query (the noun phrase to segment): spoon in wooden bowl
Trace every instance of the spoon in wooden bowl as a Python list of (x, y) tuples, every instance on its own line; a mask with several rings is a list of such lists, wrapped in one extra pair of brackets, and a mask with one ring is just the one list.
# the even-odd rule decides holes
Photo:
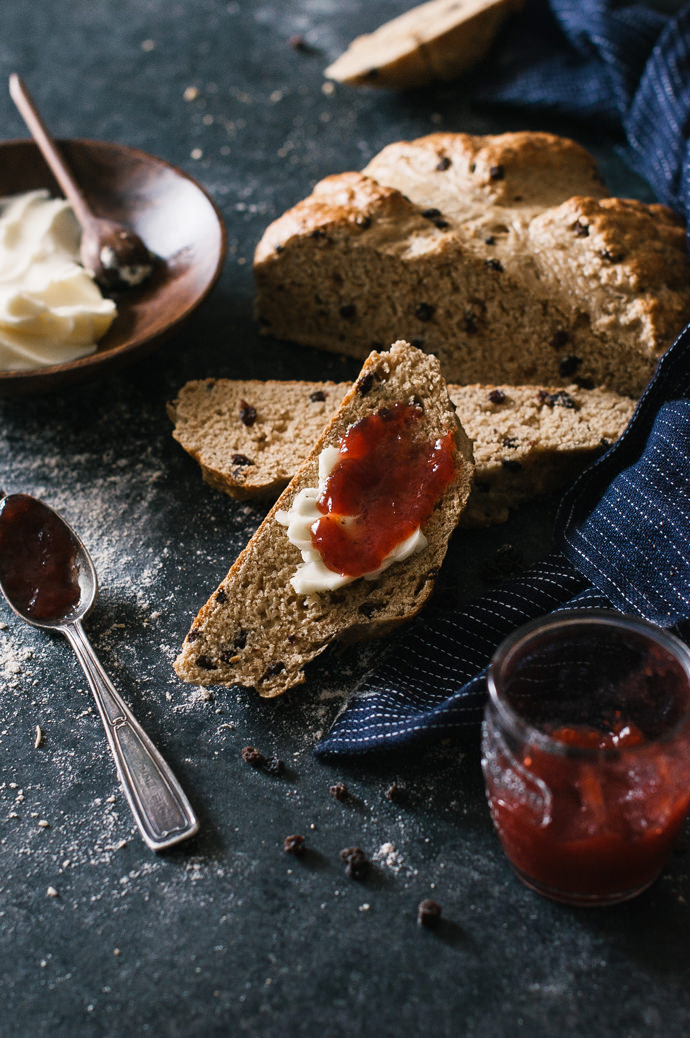
[(97, 577), (91, 557), (79, 538), (61, 516), (43, 502), (27, 494), (17, 493), (2, 497), (0, 493), (0, 590), (16, 615), (33, 626), (64, 635), (74, 650), (94, 696), (123, 789), (144, 841), (151, 849), (159, 851), (190, 837), (198, 831), (198, 823), (192, 808), (170, 768), (136, 720), (107, 677), (80, 623), (96, 601)]
[(82, 265), (90, 272), (101, 287), (109, 292), (139, 285), (152, 274), (155, 258), (137, 234), (119, 222), (95, 216), (81, 189), (74, 179), (55, 142), (46, 127), (21, 77), (14, 72), (9, 78), (9, 91), (35, 142), (69, 202), (82, 229), (80, 252)]

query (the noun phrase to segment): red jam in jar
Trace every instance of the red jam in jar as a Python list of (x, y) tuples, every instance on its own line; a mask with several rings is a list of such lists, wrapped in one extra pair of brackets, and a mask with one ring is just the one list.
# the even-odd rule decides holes
[(424, 438), (417, 429), (424, 413), (414, 405), (396, 404), (363, 418), (348, 429), (339, 442), (340, 459), (335, 466), (317, 503), (322, 516), (311, 526), (312, 540), (328, 569), (354, 578), (376, 571), (394, 548), (406, 539), (429, 518), (439, 498), (453, 478), (455, 470), (455, 448), (453, 432), (449, 432), (434, 441)]
[(511, 648), (499, 650), (492, 665), (483, 738), (483, 766), (491, 815), (505, 852), (521, 879), (542, 894), (572, 904), (612, 904), (637, 895), (658, 876), (682, 827), (690, 804), (690, 653), (677, 639), (640, 621), (600, 614), (598, 620), (574, 613), (546, 622), (551, 630), (539, 640), (539, 628), (531, 624), (522, 640), (513, 635)]
[(76, 546), (67, 527), (51, 510), (33, 497), (23, 494), (13, 494), (0, 501), (0, 581), (8, 598), (19, 611), (30, 618), (41, 621), (60, 618), (78, 603), (81, 595), (76, 564)]

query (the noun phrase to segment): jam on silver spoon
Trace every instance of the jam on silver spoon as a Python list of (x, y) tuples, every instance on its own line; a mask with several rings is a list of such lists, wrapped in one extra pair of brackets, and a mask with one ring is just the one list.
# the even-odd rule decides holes
[(97, 577), (90, 555), (70, 526), (54, 511), (42, 502), (26, 494), (13, 494), (0, 499), (0, 588), (10, 606), (19, 617), (34, 626), (63, 634), (74, 649), (94, 695), (124, 791), (144, 841), (154, 850), (162, 850), (196, 833), (198, 823), (191, 806), (169, 767), (155, 748), (107, 677), (80, 624), (95, 602), (97, 591)]
[(1, 505), (0, 538), (0, 578), (5, 594), (19, 612), (37, 621), (58, 619), (77, 607), (81, 596), (78, 575), (76, 546), (70, 532), (60, 518), (49, 508), (27, 495), (17, 494), (3, 500)]

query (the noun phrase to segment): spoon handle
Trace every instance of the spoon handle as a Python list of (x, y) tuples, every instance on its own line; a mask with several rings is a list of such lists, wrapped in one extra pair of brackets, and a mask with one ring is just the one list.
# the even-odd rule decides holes
[(109, 680), (79, 622), (75, 621), (61, 629), (75, 651), (95, 698), (124, 791), (144, 841), (152, 850), (161, 850), (189, 837), (198, 831), (198, 821), (184, 793), (169, 767), (138, 723)]
[(74, 179), (57, 146), (41, 117), (32, 98), (21, 77), (13, 72), (9, 79), (9, 92), (40, 151), (73, 209), (80, 223), (89, 222), (95, 218), (80, 188)]

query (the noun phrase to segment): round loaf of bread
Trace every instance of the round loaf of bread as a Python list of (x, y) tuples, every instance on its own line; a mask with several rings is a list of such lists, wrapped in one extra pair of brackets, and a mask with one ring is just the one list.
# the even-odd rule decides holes
[(690, 270), (682, 221), (664, 206), (610, 197), (589, 154), (573, 141), (547, 134), (524, 132), (485, 137), (440, 133), (388, 146), (360, 173), (335, 174), (316, 185), (314, 192), (267, 228), (254, 254), (258, 319), (265, 334), (363, 358), (374, 347), (400, 336), (436, 355), (449, 382), (605, 386), (627, 395), (639, 395), (654, 371), (658, 359), (690, 318)]

